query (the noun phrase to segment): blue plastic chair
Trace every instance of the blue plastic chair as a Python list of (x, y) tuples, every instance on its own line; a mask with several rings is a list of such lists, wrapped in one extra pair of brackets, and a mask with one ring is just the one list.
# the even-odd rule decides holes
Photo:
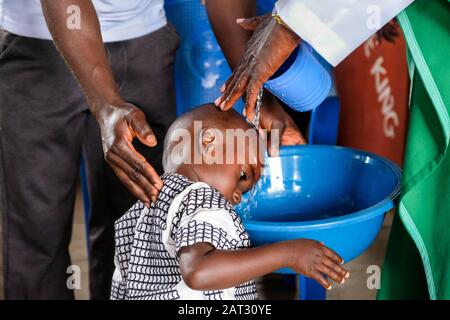
[[(189, 110), (200, 105), (213, 102), (220, 94), (220, 88), (231, 75), (231, 71), (220, 47), (211, 28), (205, 6), (201, 4), (201, 0), (165, 0), (165, 9), (169, 22), (175, 26), (180, 37), (181, 42), (177, 53), (175, 65), (175, 80), (177, 104), (177, 114), (180, 115)], [(240, 100), (234, 108), (239, 111), (243, 111), (243, 104)]]
[[(333, 81), (333, 85), (328, 96), (320, 106), (311, 111), (311, 115), (308, 139), (309, 144), (332, 145), (336, 145), (339, 125), (340, 103), (336, 90), (334, 81)], [(331, 78), (334, 80), (333, 70), (332, 66), (316, 52), (312, 50), (318, 60), (329, 73)]]
[(330, 96), (318, 107), (312, 111), (311, 115), (308, 139), (309, 144), (328, 145), (336, 145), (338, 132), (339, 123), (340, 105), (340, 101), (338, 97), (334, 96)]
[(82, 190), (83, 203), (84, 213), (85, 228), (87, 248), (88, 252), (89, 252), (90, 245), (89, 232), (89, 224), (91, 213), (91, 208), (90, 201), (88, 184), (86, 168), (85, 162), (83, 156), (81, 156), (80, 161), (80, 166), (79, 171), (80, 175), (80, 179)]

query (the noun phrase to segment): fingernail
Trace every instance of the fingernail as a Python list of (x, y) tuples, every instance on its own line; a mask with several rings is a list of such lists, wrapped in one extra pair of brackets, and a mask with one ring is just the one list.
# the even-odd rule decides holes
[(345, 276), (346, 279), (349, 278), (350, 274), (348, 271)]
[(150, 208), (150, 204), (147, 202), (145, 202), (144, 205), (146, 208)]
[(221, 86), (220, 91), (222, 93), (225, 91), (226, 85), (227, 84), (225, 84)]
[(341, 280), (343, 281), (340, 282), (340, 284), (344, 284), (345, 282), (345, 278)]
[(345, 263), (344, 262), (346, 261), (342, 260), (341, 265)]
[(240, 23), (244, 22), (245, 19), (243, 18), (237, 18), (236, 21), (236, 23), (240, 24)]
[(225, 107), (225, 102), (224, 102), (220, 105), (220, 109), (223, 110)]
[(155, 196), (151, 196), (151, 202), (154, 203), (156, 202), (156, 197)]
[(331, 285), (326, 289), (328, 290), (332, 290), (332, 286)]
[(216, 99), (214, 103), (215, 103), (216, 107), (217, 105), (218, 107), (221, 100), (222, 97), (220, 97)]

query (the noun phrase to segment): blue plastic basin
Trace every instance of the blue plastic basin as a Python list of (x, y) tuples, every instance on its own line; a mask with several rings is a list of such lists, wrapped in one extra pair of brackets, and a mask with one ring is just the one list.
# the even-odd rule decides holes
[[(339, 254), (347, 263), (365, 251), (373, 241), (381, 228), (386, 212), (394, 207), (394, 202), (400, 191), (401, 170), (396, 164), (379, 156), (362, 151), (341, 147), (308, 145), (281, 148), (279, 157), (267, 158), (263, 176), (258, 183), (254, 194), (243, 201), (236, 209), (242, 217), (253, 245), (257, 246), (280, 241), (303, 238), (318, 240)], [(281, 269), (279, 273), (293, 273), (288, 269)]]

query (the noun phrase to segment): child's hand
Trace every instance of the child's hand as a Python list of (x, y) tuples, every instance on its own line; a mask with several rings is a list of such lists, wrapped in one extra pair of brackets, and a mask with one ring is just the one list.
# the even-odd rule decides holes
[(321, 284), (324, 288), (329, 289), (333, 288), (327, 280), (324, 275), (339, 283), (343, 283), (345, 279), (349, 277), (349, 273), (340, 265), (343, 263), (343, 259), (334, 252), (319, 242), (313, 240), (303, 239), (288, 241), (287, 243), (289, 248), (291, 261), (289, 267), (293, 269), (296, 273), (302, 274), (314, 279)]

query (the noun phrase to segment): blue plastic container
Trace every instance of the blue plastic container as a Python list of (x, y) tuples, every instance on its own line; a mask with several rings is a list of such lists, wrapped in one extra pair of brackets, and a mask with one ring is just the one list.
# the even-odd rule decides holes
[[(169, 21), (176, 28), (181, 40), (180, 46), (177, 52), (175, 67), (175, 80), (177, 99), (177, 114), (180, 115), (202, 104), (211, 103), (220, 96), (220, 87), (224, 84), (231, 74), (231, 71), (220, 47), (211, 28), (208, 18), (205, 6), (201, 4), (201, 0), (165, 0), (165, 6), (166, 14)], [(235, 106), (236, 110), (240, 111), (244, 108), (241, 100)]]
[(262, 15), (267, 13), (271, 13), (273, 10), (276, 0), (258, 0), (257, 3), (257, 9), (258, 15)]
[(321, 104), (326, 98), (330, 91), (332, 83), (331, 76), (316, 57), (312, 49), (307, 43), (303, 42), (292, 54), (270, 80), (265, 83), (265, 87), (292, 109), (303, 112), (312, 110)]
[[(346, 263), (357, 257), (369, 247), (380, 230), (386, 212), (394, 207), (394, 201), (400, 192), (401, 169), (395, 164), (381, 157), (362, 151), (342, 147), (306, 145), (281, 148), (279, 157), (268, 158), (264, 175), (258, 183), (252, 200), (245, 199), (236, 209), (243, 218), (244, 224), (254, 246), (292, 239), (305, 238), (321, 241), (340, 255)], [(281, 269), (278, 273), (293, 273), (292, 269)]]
[(330, 145), (336, 145), (337, 141), (339, 125), (340, 101), (338, 97), (334, 96), (328, 96), (322, 104), (311, 112), (311, 116), (309, 129), (308, 140), (309, 144)]

